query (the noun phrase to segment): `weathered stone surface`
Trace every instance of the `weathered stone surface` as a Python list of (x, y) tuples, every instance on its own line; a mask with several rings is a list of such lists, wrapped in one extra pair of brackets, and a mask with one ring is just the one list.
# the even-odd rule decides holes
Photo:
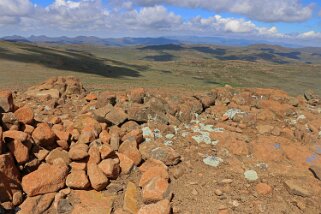
[(142, 193), (143, 197), (143, 201), (146, 203), (150, 203), (159, 201), (168, 197), (170, 193), (169, 190), (169, 185), (167, 179), (166, 179), (159, 177), (155, 177), (149, 181), (143, 188), (143, 192)]
[(142, 104), (144, 102), (145, 90), (142, 88), (135, 88), (130, 91), (128, 97), (129, 95), (129, 100), (132, 102)]
[(115, 125), (118, 125), (126, 121), (128, 117), (126, 113), (120, 108), (116, 107), (114, 107), (105, 117), (106, 120)]
[(47, 193), (49, 194), (45, 194), (37, 196), (31, 197), (27, 197), (25, 201), (19, 206), (20, 210), (18, 213), (21, 214), (31, 214), (29, 213), (37, 214), (41, 214), (43, 213), (49, 208), (53, 201), (55, 196), (55, 193)]
[(117, 178), (120, 172), (120, 170), (119, 161), (117, 161), (113, 159), (107, 159), (102, 161), (101, 161), (98, 166), (108, 178), (115, 179)]
[(34, 138), (35, 143), (46, 148), (51, 146), (55, 143), (55, 139), (56, 137), (54, 133), (51, 129), (47, 123), (39, 123), (33, 132), (32, 135), (33, 140)]
[(87, 172), (91, 185), (95, 190), (100, 191), (104, 189), (105, 189), (108, 184), (108, 180), (109, 181), (107, 177), (99, 167), (94, 163), (88, 163), (87, 168)]
[(14, 104), (13, 106), (13, 101), (12, 92), (7, 90), (3, 91), (0, 91), (0, 113), (8, 112), (13, 110)]
[(68, 153), (69, 154), (69, 158), (72, 160), (80, 160), (85, 158), (89, 156), (88, 151), (89, 148), (88, 145), (81, 143), (77, 143), (72, 146), (71, 147)]
[(261, 195), (267, 195), (271, 193), (272, 193), (272, 187), (269, 185), (265, 183), (261, 183), (257, 184), (255, 188), (258, 194), (259, 193)]
[(148, 159), (151, 158), (162, 161), (165, 164), (169, 166), (171, 165), (175, 165), (179, 163), (181, 156), (173, 149), (169, 147), (163, 146), (158, 146), (154, 144), (148, 143), (143, 143), (142, 145), (141, 143), (139, 150), (141, 153), (144, 159)]
[(14, 112), (15, 117), (17, 118), (19, 122), (26, 124), (31, 124), (33, 122), (34, 116), (33, 110), (29, 107), (25, 106), (25, 107), (20, 108)]
[(46, 162), (50, 164), (53, 164), (56, 159), (60, 159), (63, 160), (64, 163), (68, 165), (70, 163), (70, 159), (68, 155), (68, 152), (59, 147), (55, 149), (50, 152), (46, 158)]
[(123, 209), (133, 214), (138, 212), (138, 203), (137, 198), (138, 194), (138, 190), (135, 184), (131, 182), (128, 182), (124, 198), (124, 202)]
[(13, 194), (18, 191), (19, 191), (20, 187), (20, 174), (16, 166), (15, 165), (14, 160), (11, 154), (2, 154), (4, 155), (0, 155), (0, 202), (2, 202), (11, 201), (13, 198)]
[(70, 174), (67, 176), (66, 181), (66, 186), (67, 186), (73, 189), (86, 189), (90, 187), (90, 183), (86, 173), (86, 171), (82, 170), (72, 170)]
[(126, 174), (130, 173), (130, 172), (134, 166), (134, 164), (133, 160), (128, 157), (125, 155), (121, 153), (116, 153), (120, 161), (120, 165), (121, 171), (122, 174)]
[(160, 201), (154, 204), (144, 205), (139, 209), (138, 214), (170, 214), (170, 211), (171, 209), (169, 200), (165, 199), (165, 200)]
[(284, 182), (285, 186), (290, 194), (299, 196), (303, 197), (307, 197), (311, 195), (311, 193), (300, 184), (297, 182), (293, 180), (288, 180)]
[(137, 147), (137, 143), (135, 139), (130, 139), (132, 140), (127, 140), (121, 144), (118, 150), (121, 153), (125, 155), (131, 159), (132, 159), (135, 165), (139, 165), (142, 160), (142, 157), (140, 152)]
[(169, 179), (169, 175), (167, 169), (165, 167), (159, 166), (153, 166), (155, 167), (150, 167), (148, 170), (143, 173), (139, 182), (139, 186), (142, 187), (148, 183), (151, 180), (156, 177), (160, 177), (165, 179)]
[(62, 164), (57, 164), (53, 165), (47, 164), (43, 164), (35, 171), (23, 177), (22, 181), (22, 185), (23, 189), (28, 195), (30, 197), (47, 193), (55, 192), (61, 189), (65, 186), (65, 182), (68, 172), (68, 168), (66, 165)]
[(71, 210), (71, 214), (79, 214), (83, 213), (90, 214), (109, 214), (113, 213), (111, 212), (113, 207), (114, 197), (110, 196), (106, 196), (102, 193), (94, 190), (88, 191), (75, 190), (77, 191), (72, 191), (68, 198), (73, 202), (74, 207), (72, 211)]

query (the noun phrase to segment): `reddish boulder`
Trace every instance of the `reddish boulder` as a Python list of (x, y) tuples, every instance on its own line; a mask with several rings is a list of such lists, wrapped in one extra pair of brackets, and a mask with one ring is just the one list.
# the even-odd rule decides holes
[(12, 201), (14, 193), (19, 191), (20, 187), (20, 174), (14, 162), (14, 160), (11, 154), (2, 154), (4, 155), (0, 155), (0, 202)]
[(145, 92), (144, 88), (134, 88), (136, 89), (132, 89), (129, 94), (129, 100), (132, 102), (142, 104), (144, 102)]
[(33, 110), (29, 107), (25, 106), (25, 107), (20, 108), (14, 112), (15, 117), (17, 118), (19, 122), (26, 124), (31, 124), (33, 122), (34, 116)]
[(115, 125), (117, 125), (121, 124), (126, 121), (128, 117), (126, 113), (120, 108), (116, 107), (114, 107), (105, 117), (106, 120)]
[(8, 112), (12, 111), (14, 107), (13, 100), (12, 92), (7, 90), (3, 91), (0, 91), (0, 113)]
[(93, 163), (88, 163), (87, 169), (87, 173), (92, 187), (93, 188), (98, 191), (105, 189), (108, 184), (108, 179), (101, 169), (99, 168), (97, 164)]
[(33, 132), (32, 135), (32, 137), (37, 145), (39, 145), (45, 147), (45, 148), (50, 147), (55, 143), (55, 139), (56, 137), (54, 133), (51, 129), (47, 123), (39, 123)]
[(65, 182), (68, 172), (69, 171), (67, 166), (63, 164), (57, 164), (53, 165), (47, 164), (42, 164), (38, 169), (23, 177), (22, 181), (22, 185), (24, 192), (26, 192), (30, 197), (47, 193), (55, 192), (61, 189), (65, 186)]
[(72, 170), (70, 174), (67, 176), (66, 181), (66, 186), (67, 186), (73, 189), (86, 189), (90, 187), (90, 183), (86, 174), (86, 171), (82, 170)]
[(139, 209), (138, 214), (170, 214), (170, 211), (171, 209), (169, 200), (165, 199), (166, 200), (163, 200), (153, 204), (144, 205)]
[(123, 154), (132, 159), (135, 165), (139, 165), (142, 159), (142, 158), (141, 154), (137, 148), (137, 141), (136, 143), (135, 139), (131, 139), (133, 140), (128, 140), (122, 143), (119, 148), (118, 151)]
[(114, 160), (115, 159), (107, 159), (102, 161), (101, 161), (98, 166), (108, 178), (115, 179), (117, 178), (120, 172), (120, 168), (118, 159)]
[(143, 201), (146, 203), (151, 203), (156, 202), (162, 200), (166, 198), (170, 195), (169, 186), (168, 180), (160, 177), (155, 177), (149, 181), (143, 188), (142, 194), (143, 198)]
[(130, 172), (132, 169), (134, 165), (134, 164), (133, 160), (128, 157), (125, 155), (121, 153), (116, 153), (120, 161), (120, 165), (121, 171), (122, 174), (126, 174), (130, 173)]

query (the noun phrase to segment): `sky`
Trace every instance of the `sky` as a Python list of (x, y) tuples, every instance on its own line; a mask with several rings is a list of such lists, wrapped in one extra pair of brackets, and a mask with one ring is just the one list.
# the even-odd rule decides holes
[(234, 38), (259, 39), (265, 40), (303, 43), (321, 46), (321, 0), (162, 0), (41, 0), (0, 0), (0, 36), (19, 35), (23, 36), (38, 35), (44, 35), (53, 37), (60, 36), (96, 36), (104, 38), (115, 37), (150, 37), (173, 36), (197, 36)]

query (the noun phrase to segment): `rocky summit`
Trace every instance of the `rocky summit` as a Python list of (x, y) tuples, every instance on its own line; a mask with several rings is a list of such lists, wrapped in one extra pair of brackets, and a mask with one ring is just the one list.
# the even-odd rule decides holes
[(234, 88), (230, 86), (199, 92), (157, 89), (153, 88), (136, 88), (125, 91), (106, 91), (86, 90), (77, 77), (54, 77), (45, 82), (25, 90), (12, 91), (4, 90), (0, 92), (0, 110), (1, 114), (0, 143), (0, 213), (40, 214), (67, 213), (163, 214), (224, 213), (321, 213), (321, 98), (310, 91), (294, 98), (281, 90), (254, 88)]

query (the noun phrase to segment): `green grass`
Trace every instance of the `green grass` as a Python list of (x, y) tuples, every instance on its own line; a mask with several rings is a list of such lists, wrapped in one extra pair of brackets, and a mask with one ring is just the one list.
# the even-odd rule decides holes
[[(283, 89), (292, 94), (302, 94), (304, 90), (311, 88), (321, 95), (321, 70), (320, 59), (310, 53), (302, 51), (300, 52), (289, 49), (282, 49), (275, 47), (265, 50), (260, 47), (232, 48), (209, 46), (162, 46), (140, 47), (112, 47), (81, 45), (50, 45), (44, 44), (40, 45), (0, 42), (0, 70), (1, 74), (0, 83), (0, 88), (11, 87), (25, 87), (42, 81), (52, 76), (63, 75), (74, 75), (79, 77), (87, 86), (96, 90), (111, 89), (124, 89), (134, 87), (175, 88), (194, 90), (203, 90), (227, 84), (237, 87), (271, 87)], [(310, 61), (312, 64), (305, 63)]]

